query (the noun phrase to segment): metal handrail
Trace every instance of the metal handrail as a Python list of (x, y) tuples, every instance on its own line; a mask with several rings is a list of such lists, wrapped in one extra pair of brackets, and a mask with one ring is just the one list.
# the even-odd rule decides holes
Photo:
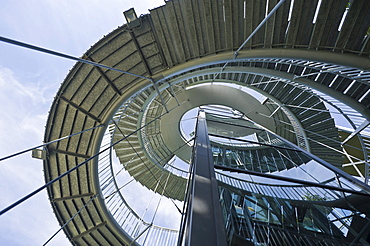
[[(330, 190), (318, 187), (313, 187), (304, 185), (278, 184), (269, 184), (260, 182), (250, 181), (230, 176), (220, 172), (216, 172), (216, 179), (223, 185), (227, 185), (239, 189), (243, 191), (247, 191), (252, 193), (257, 194), (291, 200), (305, 200), (306, 195), (314, 195), (321, 194), (326, 201), (335, 200), (341, 198), (341, 193), (337, 191)], [(337, 184), (333, 178), (326, 181), (320, 184), (333, 185)]]
[[(140, 218), (124, 199), (117, 182), (113, 168), (112, 157), (112, 148), (111, 151), (99, 157), (98, 164), (98, 173), (101, 190), (106, 206), (114, 218), (121, 227), (131, 238), (135, 238), (141, 233), (140, 237), (136, 241), (139, 245), (152, 246), (159, 245), (156, 243), (163, 241), (169, 242), (169, 245), (175, 245), (178, 235), (178, 230), (163, 227), (155, 225), (151, 225)], [(101, 145), (104, 146), (110, 143), (111, 139), (111, 132), (108, 130), (104, 136)], [(141, 231), (148, 226), (150, 225), (150, 228), (144, 232)]]

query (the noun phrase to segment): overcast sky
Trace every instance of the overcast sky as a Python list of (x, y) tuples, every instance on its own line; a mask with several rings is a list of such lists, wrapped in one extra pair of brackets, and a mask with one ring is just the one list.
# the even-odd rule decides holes
[[(66, 0), (62, 1), (48, 0), (2, 0), (0, 4), (0, 36), (6, 37), (80, 57), (87, 49), (105, 35), (125, 22), (122, 12), (134, 6), (138, 15), (148, 13), (150, 9), (164, 4), (164, 0), (142, 0), (138, 1), (120, 0)], [(44, 128), (49, 110), (54, 97), (62, 81), (73, 66), (74, 62), (3, 43), (0, 42), (0, 158), (12, 153), (42, 144)], [(42, 245), (59, 227), (48, 200), (46, 190), (37, 195), (0, 217), (0, 245)], [(0, 178), (1, 182), (0, 189), (1, 198), (0, 205), (1, 210), (44, 184), (42, 161), (31, 158), (31, 153), (27, 153), (20, 156), (1, 162)], [(48, 245), (68, 245), (69, 243), (62, 231)]]

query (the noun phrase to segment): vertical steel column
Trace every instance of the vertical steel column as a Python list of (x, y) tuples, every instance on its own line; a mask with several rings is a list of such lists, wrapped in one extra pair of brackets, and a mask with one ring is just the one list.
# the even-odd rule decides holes
[(207, 127), (206, 123), (205, 112), (201, 110), (198, 116), (196, 131), (193, 161), (194, 168), (193, 169), (189, 202), (189, 208), (187, 216), (187, 223), (185, 245), (198, 246), (208, 245), (217, 246), (227, 246), (226, 237), (219, 196), (217, 180), (216, 181), (211, 148), (209, 140)]

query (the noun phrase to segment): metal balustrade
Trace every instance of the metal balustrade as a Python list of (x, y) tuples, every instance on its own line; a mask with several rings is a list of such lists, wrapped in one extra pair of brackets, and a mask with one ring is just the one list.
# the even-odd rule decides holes
[[(309, 196), (322, 198), (326, 201), (334, 201), (340, 199), (342, 194), (339, 192), (322, 188), (298, 185), (282, 185), (258, 183), (235, 178), (222, 173), (216, 173), (216, 178), (227, 187), (232, 187), (243, 191), (275, 198), (301, 201), (305, 201)], [(142, 221), (125, 203), (121, 201), (123, 198), (119, 193), (118, 188), (113, 179), (109, 180), (107, 168), (106, 165), (99, 173), (102, 179), (102, 188), (108, 192), (114, 193), (106, 202), (108, 207), (117, 221), (121, 223), (122, 228), (134, 238), (139, 234), (138, 228), (148, 228), (147, 231), (144, 231), (137, 242), (145, 242), (143, 238), (154, 236), (158, 236), (158, 240), (173, 240), (170, 238), (176, 238), (177, 231), (154, 226)], [(151, 147), (151, 142), (146, 138), (147, 134), (145, 129), (142, 130), (142, 142), (146, 150), (155, 161), (161, 159)], [(163, 167), (167, 169), (171, 168), (171, 171), (185, 178), (188, 176), (187, 172), (181, 170), (166, 162)], [(332, 179), (322, 183), (329, 185), (338, 186), (338, 182)], [(354, 188), (351, 184), (347, 184), (344, 180), (340, 180), (341, 187)], [(103, 166), (109, 163), (104, 157), (100, 160)], [(237, 153), (233, 153), (240, 163), (244, 164)], [(268, 228), (275, 233), (283, 233), (278, 229)], [(125, 109), (120, 109), (119, 114), (124, 115)], [(265, 230), (266, 226), (262, 226), (259, 230)], [(272, 144), (278, 144), (282, 141), (278, 141)], [(273, 143), (266, 140), (266, 143)], [(352, 112), (353, 116), (357, 113)], [(115, 128), (112, 126), (111, 131)], [(312, 91), (310, 93), (316, 93)], [(304, 240), (302, 238), (298, 240)], [(107, 136), (110, 137), (109, 133)]]
[(242, 194), (224, 187), (220, 189), (220, 199), (224, 214), (224, 222), (229, 242), (240, 245), (348, 245), (362, 245), (367, 243), (364, 238), (359, 238), (360, 243), (356, 243), (351, 236), (358, 236), (359, 234), (351, 228), (355, 227), (354, 220), (361, 214), (350, 209), (344, 209), (327, 205), (316, 205), (316, 201), (325, 201), (316, 196), (306, 196), (305, 203), (298, 203), (286, 198), (272, 197), (268, 197), (261, 193), (247, 194)]
[[(258, 194), (266, 196), (292, 200), (297, 200), (304, 201), (308, 195), (319, 196), (326, 201), (333, 201), (341, 198), (342, 194), (341, 192), (318, 187), (307, 186), (303, 185), (289, 184), (271, 184), (259, 182), (251, 181), (231, 176), (220, 172), (216, 172), (216, 179), (221, 183), (219, 184), (228, 187), (232, 187), (240, 190), (243, 192), (248, 192), (252, 194)], [(331, 178), (326, 181), (320, 183), (335, 187), (341, 187), (351, 189), (355, 187), (343, 179), (340, 180), (340, 184), (339, 186), (338, 181), (333, 178)]]
[[(118, 171), (113, 169), (113, 149), (111, 149), (102, 155), (99, 156), (98, 167), (98, 173), (101, 190), (104, 201), (108, 209), (121, 228), (133, 239), (137, 238), (136, 242), (141, 245), (150, 246), (163, 245), (162, 243), (169, 243), (164, 245), (176, 245), (178, 234), (178, 230), (170, 229), (150, 224), (146, 222), (138, 215), (133, 210), (126, 202), (120, 191), (126, 185), (131, 181), (120, 187), (116, 179), (117, 177), (124, 167), (123, 164), (121, 170)], [(111, 132), (107, 131), (103, 138), (102, 144), (102, 148), (111, 145)]]
[[(150, 228), (139, 237), (138, 242), (142, 244), (145, 240), (145, 245), (155, 245), (155, 242), (163, 241), (174, 242), (177, 237), (177, 231), (148, 224), (141, 219), (130, 207), (125, 201), (119, 190), (120, 188), (115, 180), (116, 176), (112, 168), (112, 150), (99, 158), (99, 166), (98, 166), (101, 189), (107, 206), (115, 219), (125, 231), (134, 239), (141, 231), (150, 226)], [(294, 185), (266, 184), (245, 180), (227, 175), (223, 173), (216, 172), (216, 177), (223, 186), (236, 188), (245, 192), (283, 199), (304, 201), (309, 196), (319, 196), (327, 201), (334, 201), (340, 198), (342, 194), (339, 192), (325, 189), (318, 187), (313, 187), (298, 185)], [(111, 134), (107, 131), (102, 143), (102, 147), (110, 144), (111, 138)], [(332, 179), (323, 184), (337, 186), (337, 182)], [(156, 237), (158, 241), (145, 239), (145, 238)], [(349, 188), (353, 188), (351, 185), (342, 183), (342, 185)], [(152, 244), (147, 243), (152, 242)]]

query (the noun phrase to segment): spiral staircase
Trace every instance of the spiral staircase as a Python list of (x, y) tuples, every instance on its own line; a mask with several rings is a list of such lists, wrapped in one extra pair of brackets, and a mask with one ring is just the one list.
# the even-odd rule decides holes
[[(370, 103), (370, 0), (282, 0), (172, 0), (146, 14), (131, 20), (102, 38), (83, 55), (82, 59), (102, 64), (128, 73), (78, 62), (71, 70), (60, 87), (51, 108), (45, 132), (45, 142), (96, 127), (100, 127), (46, 146), (47, 157), (44, 161), (45, 181), (50, 181), (81, 163), (87, 162), (72, 173), (47, 188), (56, 217), (61, 225), (86, 206), (63, 230), (73, 245), (176, 245), (181, 232), (145, 221), (131, 207), (121, 193), (112, 162), (112, 157), (117, 156), (121, 166), (134, 180), (150, 190), (176, 201), (185, 201), (190, 174), (188, 168), (180, 168), (172, 163), (174, 157), (191, 166), (194, 139), (186, 139), (179, 125), (185, 113), (195, 108), (224, 109), (229, 114), (206, 113), (220, 195), (219, 199), (223, 213), (227, 245), (370, 245), (369, 203)], [(286, 183), (267, 182), (234, 176), (233, 171), (255, 176), (262, 175), (288, 176), (299, 182), (300, 177), (294, 177), (293, 171), (308, 165), (312, 159), (330, 169), (332, 176), (304, 184), (291, 180)], [(279, 7), (254, 34), (247, 39), (275, 6)], [(338, 127), (336, 114), (347, 123), (347, 127)], [(333, 191), (328, 186), (336, 187)]]

